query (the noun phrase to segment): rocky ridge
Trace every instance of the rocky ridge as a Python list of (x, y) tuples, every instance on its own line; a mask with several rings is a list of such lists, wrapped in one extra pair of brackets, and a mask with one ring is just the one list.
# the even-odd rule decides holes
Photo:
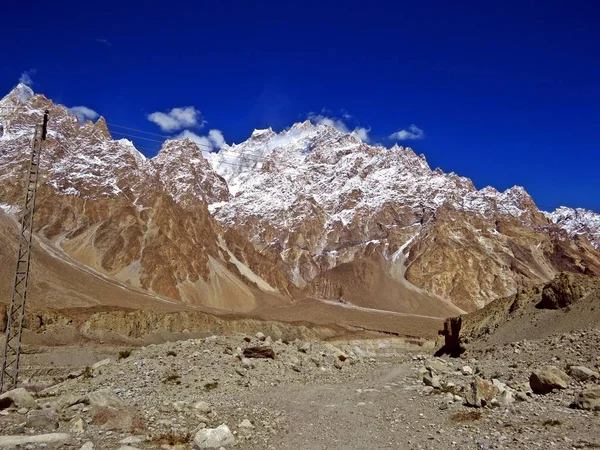
[[(451, 311), (477, 309), (495, 298), (513, 294), (522, 288), (552, 279), (558, 271), (600, 274), (600, 254), (595, 247), (593, 214), (579, 214), (578, 220), (588, 224), (585, 233), (568, 221), (550, 218), (539, 210), (524, 189), (516, 186), (501, 193), (490, 187), (477, 190), (469, 179), (429, 168), (424, 156), (402, 147), (388, 149), (363, 143), (357, 136), (306, 121), (280, 133), (257, 129), (245, 143), (229, 146), (205, 159), (200, 149), (189, 140), (166, 141), (156, 157), (147, 160), (127, 139), (113, 140), (104, 119), (82, 124), (64, 108), (20, 85), (0, 102), (0, 207), (13, 215), (22, 190), (20, 179), (33, 127), (47, 108), (51, 113), (51, 126), (42, 163), (43, 170), (37, 231), (75, 260), (131, 286), (182, 302), (242, 312), (256, 308), (257, 291), (286, 298), (310, 296), (353, 306), (397, 311), (423, 298), (443, 315)], [(350, 299), (339, 288), (345, 273), (352, 273), (372, 288), (372, 292), (354, 292)], [(386, 304), (355, 304), (356, 300), (387, 289), (399, 294)]]
[[(2, 127), (0, 138), (0, 204), (5, 212), (15, 214), (22, 192), (21, 174), (27, 161), (32, 129), (40, 120), (44, 110), (50, 110), (51, 123), (42, 155), (36, 231), (77, 261), (101, 273), (109, 275), (131, 286), (182, 302), (242, 312), (255, 307), (255, 295), (252, 289), (258, 286), (273, 292), (286, 290), (287, 282), (277, 269), (249, 246), (240, 244), (240, 237), (233, 232), (227, 233), (212, 219), (206, 203), (226, 200), (230, 195), (225, 181), (213, 171), (197, 146), (189, 140), (167, 141), (156, 157), (147, 160), (127, 139), (113, 140), (102, 117), (95, 124), (87, 120), (83, 125), (63, 106), (54, 104), (42, 95), (35, 95), (28, 87), (20, 85), (0, 102), (0, 120)], [(255, 275), (251, 267), (255, 264), (262, 269), (262, 277)], [(228, 238), (233, 248), (228, 249)]]
[[(560, 270), (599, 273), (600, 256), (588, 239), (592, 234), (574, 233), (564, 220), (551, 220), (541, 211), (523, 188), (516, 186), (501, 193), (489, 186), (478, 191), (468, 178), (430, 168), (423, 155), (416, 155), (412, 149), (396, 146), (390, 149), (366, 144), (354, 135), (343, 133), (329, 126), (305, 121), (279, 133), (270, 130), (256, 130), (246, 142), (224, 147), (220, 153), (209, 156), (215, 170), (225, 178), (233, 195), (227, 202), (214, 202), (209, 207), (221, 224), (236, 229), (253, 243), (259, 251), (274, 260), (295, 286), (314, 289), (313, 281), (333, 268), (359, 260), (375, 250), (387, 260), (389, 276), (409, 282), (466, 310), (474, 310), (495, 298), (516, 292), (518, 288), (549, 280)], [(593, 221), (586, 220), (591, 231), (599, 229)], [(330, 293), (326, 298), (338, 300), (344, 297)]]

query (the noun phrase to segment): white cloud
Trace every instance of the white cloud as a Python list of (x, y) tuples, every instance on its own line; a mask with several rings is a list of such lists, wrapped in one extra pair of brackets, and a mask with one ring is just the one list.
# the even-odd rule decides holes
[(399, 140), (419, 140), (425, 137), (424, 131), (416, 126), (417, 125), (412, 124), (407, 130), (403, 129), (391, 134), (389, 137), (390, 139)]
[(180, 130), (185, 128), (200, 127), (204, 126), (205, 122), (202, 118), (200, 111), (191, 106), (186, 107), (180, 107), (171, 109), (168, 113), (155, 112), (147, 116), (149, 120), (159, 126), (164, 132), (171, 132)]
[[(308, 119), (317, 124), (325, 125), (330, 126), (342, 133), (354, 135), (362, 141), (366, 143), (370, 141), (368, 134), (371, 130), (363, 127), (357, 127), (352, 131), (346, 123), (341, 119), (334, 117), (329, 117), (322, 114), (317, 114), (311, 113), (308, 115)], [(353, 117), (349, 115), (344, 113), (344, 117), (349, 118)]]
[(360, 127), (355, 129), (352, 133), (354, 135), (359, 138), (362, 142), (368, 143), (370, 142), (370, 138), (368, 134), (371, 130), (363, 127)]
[(28, 86), (32, 86), (34, 83), (32, 77), (36, 73), (36, 69), (33, 69), (25, 71), (20, 75), (19, 82)]
[(209, 131), (208, 136), (209, 139), (217, 150), (220, 150), (225, 144), (225, 140), (223, 135), (221, 131), (217, 129), (213, 129)]
[(103, 44), (108, 47), (112, 46), (112, 43), (106, 39), (102, 38), (98, 38), (97, 37), (96, 42)]
[(74, 115), (82, 122), (86, 120), (94, 120), (99, 117), (98, 113), (92, 109), (85, 106), (74, 106), (76, 107), (67, 108), (69, 112)]
[(225, 140), (221, 131), (216, 129), (209, 130), (208, 136), (201, 136), (189, 130), (183, 130), (179, 135), (175, 136), (180, 139), (184, 139), (186, 138), (191, 140), (197, 144), (205, 156), (211, 152), (215, 152), (221, 149), (225, 144)]

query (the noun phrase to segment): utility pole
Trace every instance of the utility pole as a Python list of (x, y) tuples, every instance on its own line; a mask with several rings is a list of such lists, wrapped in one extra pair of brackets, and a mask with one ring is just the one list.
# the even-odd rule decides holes
[(21, 228), (19, 236), (19, 247), (11, 300), (7, 316), (4, 354), (0, 376), (0, 393), (17, 387), (23, 323), (24, 323), (28, 281), (30, 265), (34, 213), (39, 171), (40, 154), (42, 149), (42, 144), (46, 139), (48, 118), (49, 112), (45, 111), (42, 123), (36, 126), (32, 144), (24, 198), (24, 203), (20, 222)]

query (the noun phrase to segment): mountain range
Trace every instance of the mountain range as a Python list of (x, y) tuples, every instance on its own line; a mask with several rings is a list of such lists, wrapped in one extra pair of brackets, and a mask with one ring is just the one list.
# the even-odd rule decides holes
[[(65, 108), (20, 84), (0, 101), (0, 216), (5, 227), (18, 214), (23, 188), (23, 175), (34, 127), (47, 109), (50, 113), (47, 140), (43, 148), (35, 227), (40, 252), (48, 252), (127, 290), (175, 304), (239, 313), (300, 305), (328, 305), (332, 323), (338, 310), (379, 311), (428, 317), (443, 317), (480, 308), (496, 298), (509, 296), (523, 289), (549, 280), (562, 271), (600, 276), (600, 215), (588, 210), (562, 207), (552, 212), (541, 211), (524, 188), (516, 186), (501, 193), (492, 187), (477, 189), (470, 179), (430, 167), (424, 156), (400, 145), (388, 148), (363, 142), (358, 136), (306, 120), (283, 131), (257, 130), (243, 143), (224, 146), (219, 152), (207, 154), (189, 139), (166, 140), (157, 155), (148, 159), (127, 139), (113, 139), (104, 118), (82, 123)], [(74, 286), (60, 307), (89, 306)], [(5, 246), (1, 257), (12, 260), (13, 256)]]

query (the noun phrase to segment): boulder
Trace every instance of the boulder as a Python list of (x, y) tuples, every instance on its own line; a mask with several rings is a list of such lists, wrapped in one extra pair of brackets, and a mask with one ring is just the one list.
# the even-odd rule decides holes
[(565, 273), (561, 273), (553, 280), (545, 286), (542, 291), (542, 300), (535, 306), (544, 309), (558, 309), (563, 308), (579, 300), (584, 295), (579, 285), (574, 282), (569, 275)]
[(592, 370), (584, 366), (570, 366), (568, 370), (569, 375), (574, 379), (578, 381), (584, 382), (590, 380), (595, 380), (600, 379), (599, 373)]
[(426, 386), (430, 386), (434, 388), (435, 389), (441, 389), (441, 385), (440, 378), (437, 376), (430, 373), (428, 373), (423, 376), (423, 382)]
[(600, 387), (594, 387), (586, 389), (576, 394), (575, 400), (573, 406), (580, 409), (595, 411), (600, 411)]
[(113, 393), (110, 389), (101, 389), (90, 393), (87, 396), (87, 403), (92, 406), (107, 407), (119, 407), (123, 405), (123, 403), (117, 395)]
[(275, 359), (275, 354), (274, 350), (270, 347), (264, 346), (258, 346), (254, 347), (249, 347), (243, 350), (243, 356), (247, 358), (256, 358), (271, 359)]
[(218, 448), (229, 445), (235, 444), (235, 437), (225, 423), (214, 429), (207, 428), (199, 430), (194, 437), (194, 443), (199, 449), (210, 448)]
[(439, 374), (443, 374), (447, 372), (448, 371), (448, 367), (444, 361), (440, 359), (436, 358), (431, 360), (426, 363), (425, 367), (428, 371)]
[(465, 398), (465, 403), (469, 406), (479, 408), (488, 405), (495, 396), (499, 393), (499, 389), (490, 382), (486, 380), (476, 377), (471, 384), (466, 390), (464, 398)]
[(38, 409), (40, 408), (36, 401), (33, 397), (26, 389), (22, 388), (17, 388), (0, 395), (0, 409), (4, 409), (13, 406), (19, 408)]
[(533, 392), (537, 394), (545, 394), (549, 393), (554, 389), (563, 389), (567, 388), (571, 380), (569, 376), (566, 373), (554, 366), (547, 366), (535, 370), (530, 376), (529, 383)]
[(39, 432), (51, 432), (59, 428), (59, 418), (57, 413), (51, 410), (45, 409), (47, 410), (34, 410), (30, 411), (27, 415), (26, 428), (31, 428)]

